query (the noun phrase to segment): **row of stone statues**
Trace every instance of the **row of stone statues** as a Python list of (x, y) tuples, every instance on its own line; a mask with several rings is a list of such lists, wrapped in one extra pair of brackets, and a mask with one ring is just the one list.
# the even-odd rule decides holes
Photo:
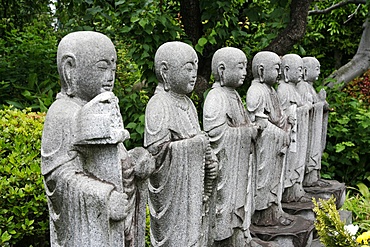
[[(146, 205), (150, 212), (150, 238), (152, 246), (225, 246), (229, 247), (260, 246), (290, 246), (284, 236), (291, 234), (302, 235), (299, 240), (291, 240), (291, 246), (306, 246), (313, 227), (313, 222), (300, 216), (286, 213), (283, 208), (283, 203), (310, 203), (313, 193), (307, 193), (307, 187), (318, 188), (331, 187), (330, 182), (320, 179), (321, 156), (325, 145), (328, 106), (325, 91), (316, 92), (312, 85), (320, 73), (320, 63), (313, 57), (302, 58), (294, 54), (288, 54), (281, 58), (274, 53), (265, 51), (257, 53), (252, 62), (253, 81), (247, 93), (245, 107), (236, 89), (243, 84), (246, 76), (247, 58), (241, 50), (230, 47), (221, 48), (213, 56), (212, 71), (215, 81), (204, 102), (202, 132), (195, 106), (187, 95), (193, 91), (197, 76), (198, 58), (193, 48), (183, 42), (168, 42), (159, 47), (155, 56), (155, 70), (158, 80), (158, 85), (146, 108), (144, 146), (127, 151), (122, 142), (130, 137), (123, 125), (117, 99), (112, 92), (117, 58), (113, 43), (103, 34), (88, 31), (71, 33), (62, 39), (58, 48), (57, 61), (61, 82), (61, 91), (47, 113), (42, 140), (42, 168), (50, 215), (51, 246), (144, 246)], [(273, 87), (281, 77), (276, 91)], [(273, 241), (281, 235), (284, 240)]]

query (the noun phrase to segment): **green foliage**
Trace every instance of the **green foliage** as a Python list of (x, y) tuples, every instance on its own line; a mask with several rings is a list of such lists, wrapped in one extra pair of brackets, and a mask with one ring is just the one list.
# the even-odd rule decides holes
[(335, 199), (333, 196), (328, 200), (319, 199), (318, 203), (313, 197), (314, 208), (313, 210), (316, 214), (315, 227), (318, 233), (321, 242), (327, 247), (341, 246), (344, 247), (357, 247), (356, 242), (352, 238), (352, 237), (344, 228), (344, 223), (340, 219), (339, 213), (336, 208)]
[(130, 149), (134, 147), (143, 146), (143, 141), (145, 113), (145, 108), (149, 98), (149, 93), (145, 83), (141, 79), (141, 73), (136, 64), (127, 58), (127, 45), (117, 42), (116, 44), (118, 60), (116, 72), (116, 79), (114, 93), (120, 99), (119, 103), (125, 128), (130, 132), (130, 139), (125, 142), (126, 149)]
[[(356, 11), (358, 5), (354, 4), (349, 4), (333, 10), (329, 14), (309, 15), (306, 34), (302, 42), (299, 44), (307, 53), (301, 54), (297, 48), (299, 54), (304, 56), (307, 55), (314, 56), (321, 62), (321, 71), (324, 78), (333, 72), (333, 70), (338, 68), (349, 61), (356, 52), (363, 31), (362, 26), (368, 13), (366, 5), (360, 5), (359, 9)], [(312, 5), (312, 9), (325, 9), (341, 1), (342, 0), (324, 0), (322, 1), (313, 1)], [(350, 14), (354, 14), (353, 17), (349, 18)]]
[[(0, 1), (0, 20), (3, 21), (5, 20), (9, 22), (14, 24), (18, 29), (22, 30), (24, 25), (26, 25), (39, 17), (40, 14), (50, 12), (49, 5), (48, 6), (50, 0), (40, 0), (36, 1), (32, 0), (24, 0), (12, 1), (6, 0), (8, 1)], [(6, 29), (8, 31), (12, 30), (8, 27), (0, 27), (0, 37), (3, 37)]]
[(0, 105), (5, 104), (11, 104), (19, 108), (23, 108), (30, 107), (35, 110), (46, 111), (47, 107), (51, 105), (55, 92), (59, 90), (56, 62), (57, 38), (53, 28), (50, 24), (51, 20), (48, 16), (39, 16), (39, 20), (35, 19), (26, 25), (20, 30), (15, 24), (6, 19), (0, 20), (0, 28), (11, 31), (6, 31), (4, 36), (0, 37), (0, 66)]
[(17, 244), (17, 246), (28, 246), (32, 243), (35, 246), (46, 246), (49, 226), (48, 219), (47, 202), (44, 193), (43, 180), (41, 175), (40, 164), (41, 134), (45, 115), (40, 113), (34, 113), (27, 110), (18, 110), (6, 107), (0, 111), (0, 185), (1, 196), (0, 205), (0, 246), (7, 246)]
[(370, 144), (370, 113), (368, 103), (354, 98), (347, 93), (333, 89), (328, 91), (328, 102), (333, 110), (329, 114), (327, 141), (326, 149), (323, 155), (322, 164), (322, 176), (326, 178), (334, 178), (347, 184), (353, 186), (360, 182), (368, 183), (368, 179), (370, 176), (370, 165), (369, 161), (368, 148)]
[(358, 225), (360, 229), (359, 232), (364, 232), (370, 230), (370, 196), (369, 187), (362, 183), (357, 184), (358, 189), (350, 187), (351, 190), (347, 192), (347, 196), (342, 209), (347, 210), (352, 212), (353, 224)]
[(178, 17), (179, 5), (176, 1), (168, 1), (164, 3), (161, 1), (144, 1), (131, 0), (127, 1), (120, 1), (116, 2), (116, 8), (115, 13), (122, 23), (124, 28), (120, 28), (117, 34), (119, 38), (127, 41), (131, 44), (128, 55), (133, 59), (143, 73), (142, 75), (142, 79), (147, 81), (151, 87), (155, 86), (156, 78), (154, 72), (154, 56), (157, 49), (160, 45), (168, 41), (179, 40), (184, 39), (184, 32), (181, 28), (181, 22)]

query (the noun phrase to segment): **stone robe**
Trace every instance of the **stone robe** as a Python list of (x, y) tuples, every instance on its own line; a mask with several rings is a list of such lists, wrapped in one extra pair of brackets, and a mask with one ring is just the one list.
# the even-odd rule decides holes
[(302, 102), (307, 102), (313, 104), (313, 108), (309, 111), (309, 128), (308, 149), (306, 159), (306, 174), (310, 174), (312, 171), (316, 171), (312, 177), (308, 176), (305, 177), (305, 185), (308, 185), (318, 180), (319, 171), (321, 170), (321, 160), (322, 154), (324, 150), (326, 142), (327, 127), (328, 119), (328, 111), (326, 110), (327, 104), (324, 97), (320, 97), (315, 90), (312, 85), (305, 81), (301, 81), (301, 82), (297, 84), (297, 89), (302, 98)]
[(282, 193), (283, 180), (283, 163), (288, 142), (287, 133), (288, 125), (286, 116), (283, 115), (277, 93), (273, 88), (257, 80), (253, 80), (251, 85), (248, 90), (246, 99), (247, 107), (251, 121), (255, 122), (259, 119), (264, 118), (268, 120), (266, 128), (257, 136), (256, 145), (256, 159), (257, 167), (255, 199), (255, 210), (263, 210), (268, 208), (274, 203), (280, 205)]
[(286, 157), (286, 165), (284, 183), (284, 188), (289, 188), (296, 184), (299, 186), (295, 186), (294, 191), (285, 191), (289, 194), (284, 195), (283, 201), (288, 202), (297, 200), (305, 194), (302, 187), (302, 184), (305, 172), (306, 155), (308, 144), (308, 133), (309, 129), (308, 125), (309, 117), (309, 109), (308, 105), (303, 105), (301, 98), (295, 86), (280, 80), (280, 82), (277, 91), (282, 107), (282, 109), (287, 116), (291, 115), (295, 117), (296, 122), (290, 132), (290, 140), (291, 140)]
[[(55, 101), (50, 108), (45, 121), (42, 139), (42, 164), (41, 171), (44, 176), (44, 180), (50, 215), (51, 241), (51, 246), (80, 247), (94, 246), (99, 247), (124, 246), (124, 242), (123, 221), (111, 221), (109, 217), (108, 208), (108, 199), (113, 190), (122, 191), (122, 186), (106, 180), (98, 179), (92, 174), (86, 170), (86, 157), (78, 146), (75, 145), (76, 139), (78, 135), (77, 126), (77, 121), (83, 108), (84, 103), (76, 99), (72, 98), (60, 93)], [(105, 167), (102, 169), (108, 169), (112, 167)], [(117, 147), (117, 142), (113, 146)], [(120, 163), (115, 165), (120, 167)]]
[(219, 167), (216, 192), (216, 211), (215, 240), (220, 241), (228, 238), (232, 236), (234, 232), (234, 228), (245, 228), (249, 227), (251, 215), (253, 196), (254, 168), (255, 162), (250, 157), (254, 146), (251, 141), (251, 137), (252, 129), (251, 124), (239, 95), (236, 90), (226, 87), (221, 87), (219, 83), (215, 83), (212, 90), (208, 94), (204, 104), (203, 121), (204, 130), (209, 134), (212, 147), (219, 161)]
[(201, 132), (195, 107), (189, 98), (184, 95), (177, 95), (171, 92), (167, 92), (158, 86), (155, 94), (148, 103), (145, 115), (145, 126), (144, 145), (156, 158), (156, 169), (149, 179), (149, 205), (151, 218), (150, 233), (152, 246), (167, 246), (171, 247), (186, 246), (204, 246), (202, 223), (204, 180), (205, 154), (207, 146), (207, 139)]

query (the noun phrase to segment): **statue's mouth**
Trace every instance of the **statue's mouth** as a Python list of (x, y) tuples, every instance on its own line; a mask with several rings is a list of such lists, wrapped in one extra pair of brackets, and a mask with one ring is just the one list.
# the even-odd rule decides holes
[(113, 84), (105, 84), (107, 85), (103, 85), (102, 88), (107, 91), (111, 91), (113, 88)]

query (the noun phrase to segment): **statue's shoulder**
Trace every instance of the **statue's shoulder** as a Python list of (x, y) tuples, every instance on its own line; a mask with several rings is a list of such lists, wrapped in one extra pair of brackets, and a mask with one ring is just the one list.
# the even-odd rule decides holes
[(255, 95), (253, 94), (261, 95), (265, 93), (264, 87), (266, 86), (262, 83), (258, 81), (254, 81), (256, 80), (252, 81), (251, 86), (248, 88), (247, 95)]
[(170, 104), (173, 104), (168, 97), (167, 93), (161, 92), (152, 96), (148, 103), (146, 107), (145, 116), (145, 129), (147, 134), (151, 135), (155, 135), (159, 133), (168, 123), (171, 117), (177, 117), (175, 116), (170, 116)]
[(265, 101), (265, 97), (267, 93), (265, 87), (266, 87), (264, 84), (257, 81), (252, 81), (252, 83), (247, 92), (246, 101), (248, 110), (251, 111), (253, 111), (261, 105)]
[(62, 98), (58, 99), (52, 104), (48, 110), (45, 121), (44, 126), (49, 124), (54, 125), (62, 125), (65, 123), (70, 124), (72, 119), (76, 116), (77, 112), (81, 109), (81, 106), (75, 102), (67, 98)]
[(212, 88), (207, 95), (205, 102), (205, 107), (206, 105), (209, 106), (217, 105), (221, 106), (224, 105), (227, 100), (227, 96), (225, 90), (221, 87), (215, 87), (217, 88)]
[(50, 107), (44, 123), (41, 146), (41, 151), (42, 163), (41, 168), (42, 174), (46, 174), (62, 164), (74, 158), (75, 154), (71, 152), (70, 148), (72, 147), (73, 132), (73, 128), (77, 112), (81, 109), (81, 106), (72, 100), (67, 98), (57, 99)]
[(210, 90), (206, 97), (203, 109), (203, 121), (204, 129), (207, 131), (215, 126), (219, 126), (220, 125), (226, 121), (226, 116), (228, 109), (228, 101), (227, 96), (223, 88), (219, 87)]

